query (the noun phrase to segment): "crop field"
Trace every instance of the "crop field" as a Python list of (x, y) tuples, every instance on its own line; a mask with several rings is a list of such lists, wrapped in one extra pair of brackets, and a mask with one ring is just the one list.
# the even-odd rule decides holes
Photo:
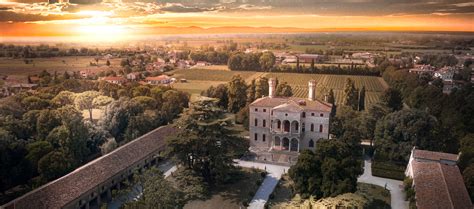
[(27, 59), (34, 61), (29, 64), (25, 64), (24, 59), (0, 58), (0, 74), (5, 75), (20, 75), (25, 76), (31, 74), (36, 74), (44, 70), (46, 70), (51, 73), (55, 71), (61, 73), (65, 71), (72, 72), (72, 71), (89, 70), (98, 72), (99, 71), (111, 69), (119, 69), (121, 59), (110, 59), (111, 66), (105, 66), (106, 60), (102, 59), (98, 61), (99, 66), (90, 66), (90, 62), (95, 62), (94, 57), (88, 56), (72, 56), (68, 57), (39, 58)]
[(233, 76), (235, 75), (239, 75), (243, 78), (245, 79), (254, 75), (257, 72), (247, 71), (230, 71), (226, 70), (208, 69), (193, 68), (191, 69), (187, 69), (177, 70), (173, 72), (175, 74), (172, 76), (178, 79), (182, 79), (183, 78), (189, 80), (212, 81), (230, 81)]
[(374, 103), (378, 101), (380, 96), (387, 86), (385, 82), (377, 77), (367, 76), (332, 75), (314, 74), (277, 73), (270, 73), (265, 76), (277, 78), (281, 82), (286, 82), (292, 86), (294, 96), (299, 97), (307, 97), (308, 91), (308, 81), (313, 79), (317, 82), (316, 91), (316, 95), (319, 99), (323, 99), (325, 94), (331, 89), (334, 91), (337, 103), (339, 104), (343, 102), (343, 92), (346, 80), (350, 78), (355, 81), (356, 88), (362, 88), (364, 85), (366, 89), (366, 106)]

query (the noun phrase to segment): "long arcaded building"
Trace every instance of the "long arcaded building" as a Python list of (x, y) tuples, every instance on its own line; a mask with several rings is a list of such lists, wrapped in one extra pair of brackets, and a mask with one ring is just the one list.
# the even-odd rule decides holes
[(103, 200), (111, 198), (111, 189), (120, 189), (120, 184), (132, 176), (135, 171), (156, 163), (156, 157), (166, 148), (166, 137), (171, 135), (176, 131), (172, 126), (168, 125), (154, 130), (118, 148), (110, 153), (100, 157), (86, 164), (66, 175), (58, 179), (40, 187), (2, 206), (1, 209), (57, 209), (61, 208), (74, 209), (86, 209), (98, 207)]

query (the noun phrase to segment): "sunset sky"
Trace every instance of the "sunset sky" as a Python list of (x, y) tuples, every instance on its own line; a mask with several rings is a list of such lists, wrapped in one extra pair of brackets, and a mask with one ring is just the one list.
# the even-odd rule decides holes
[(420, 0), (195, 0), (165, 0), (132, 2), (110, 0), (92, 4), (84, 4), (86, 0), (73, 0), (69, 3), (61, 3), (51, 4), (36, 0), (0, 0), (0, 36), (6, 37), (31, 36), (78, 36), (96, 39), (109, 39), (138, 35), (166, 34), (211, 33), (288, 32), (339, 31), (474, 31), (474, 2), (469, 0), (439, 1), (430, 0), (426, 1)]

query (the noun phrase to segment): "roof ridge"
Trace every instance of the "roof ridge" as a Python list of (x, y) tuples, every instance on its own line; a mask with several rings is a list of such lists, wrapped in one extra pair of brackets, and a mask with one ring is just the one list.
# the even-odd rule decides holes
[[(443, 180), (443, 186), (445, 187), (448, 194), (448, 199), (452, 207), (453, 208), (454, 208), (454, 204), (451, 196), (452, 195), (447, 184), (449, 183), (446, 182), (446, 178), (443, 167), (441, 166), (445, 165), (439, 162), (437, 162), (439, 169), (440, 169)], [(447, 164), (446, 166), (448, 166)]]

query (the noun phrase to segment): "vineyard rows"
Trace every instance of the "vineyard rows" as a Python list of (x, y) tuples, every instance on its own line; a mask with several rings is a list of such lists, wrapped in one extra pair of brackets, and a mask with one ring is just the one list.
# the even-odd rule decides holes
[(316, 75), (285, 73), (269, 73), (266, 77), (271, 77), (278, 78), (279, 82), (286, 82), (291, 85), (293, 90), (294, 96), (306, 98), (308, 94), (308, 87), (307, 85), (308, 81), (312, 79), (316, 81), (317, 84), (316, 89), (316, 96), (320, 99), (324, 99), (324, 95), (331, 89), (334, 91), (337, 105), (343, 103), (343, 92), (344, 88), (347, 78), (350, 78), (355, 81), (356, 88), (362, 88), (364, 85), (366, 89), (366, 106), (378, 102), (380, 96), (384, 90), (384, 86), (381, 82), (377, 77), (365, 76), (334, 75)]

